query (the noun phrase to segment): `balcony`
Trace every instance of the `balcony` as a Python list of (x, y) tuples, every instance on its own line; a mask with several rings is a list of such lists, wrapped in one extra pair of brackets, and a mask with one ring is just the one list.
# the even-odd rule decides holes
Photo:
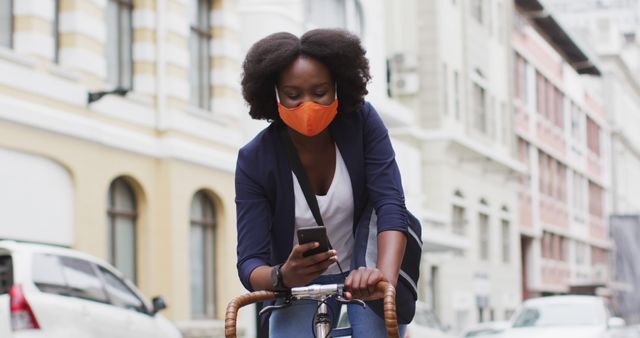
[(538, 141), (546, 147), (553, 150), (555, 154), (559, 156), (564, 159), (567, 155), (566, 150), (566, 143), (562, 129), (554, 125), (550, 122), (542, 118), (538, 118), (536, 126), (536, 134)]
[(540, 196), (539, 207), (540, 219), (542, 223), (553, 228), (560, 229), (568, 230), (570, 225), (569, 218), (568, 210), (566, 204), (558, 201), (548, 196), (542, 195)]
[(463, 234), (455, 233), (449, 223), (448, 217), (431, 211), (423, 211), (420, 217), (423, 227), (422, 232), (423, 252), (436, 252), (459, 251), (467, 251), (470, 247), (471, 243), (469, 238)]
[(541, 262), (541, 280), (543, 289), (555, 292), (563, 292), (568, 290), (570, 283), (571, 275), (569, 265), (567, 262), (548, 259), (543, 258)]

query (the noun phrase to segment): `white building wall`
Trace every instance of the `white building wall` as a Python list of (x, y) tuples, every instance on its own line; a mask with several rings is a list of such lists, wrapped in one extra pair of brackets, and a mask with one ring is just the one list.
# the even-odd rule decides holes
[[(389, 9), (387, 39), (389, 57), (395, 53), (416, 51), (420, 84), (418, 92), (413, 95), (405, 94), (393, 95), (416, 110), (416, 123), (409, 128), (395, 131), (399, 138), (420, 144), (422, 159), (422, 188), (425, 198), (422, 208), (441, 216), (438, 221), (423, 222), (423, 231), (427, 238), (450, 238), (451, 247), (447, 250), (439, 247), (427, 245), (421, 277), (424, 284), (420, 299), (431, 305), (443, 323), (458, 332), (479, 321), (478, 307), (487, 299), (484, 320), (490, 320), (492, 311), (494, 320), (504, 320), (521, 300), (520, 247), (518, 232), (515, 182), (517, 169), (503, 159), (511, 159), (513, 137), (510, 118), (510, 84), (508, 76), (511, 60), (508, 28), (510, 8), (509, 2), (486, 2), (484, 6), (485, 15), (491, 12), (490, 18), (480, 24), (471, 17), (469, 1), (407, 1), (397, 8), (394, 2), (388, 2)], [(479, 132), (474, 126), (474, 105), (472, 99), (473, 81), (485, 87), (488, 119), (487, 133)], [(491, 251), (487, 261), (480, 260), (478, 215), (481, 211), (489, 216), (489, 247)], [(453, 205), (464, 207), (466, 214), (466, 233), (462, 235), (453, 232), (452, 215)], [(502, 218), (509, 221), (510, 263), (502, 262)], [(456, 93), (454, 73), (458, 76), (458, 89)], [(486, 207), (479, 204), (482, 198), (488, 203)], [(455, 197), (456, 190), (465, 197)], [(404, 23), (408, 22), (415, 23), (415, 27)], [(460, 109), (456, 113), (456, 102)], [(399, 11), (407, 11), (405, 16)]]
[(10, 239), (70, 246), (74, 243), (74, 187), (70, 173), (61, 165), (49, 159), (42, 157), (0, 148), (0, 196), (0, 239)]

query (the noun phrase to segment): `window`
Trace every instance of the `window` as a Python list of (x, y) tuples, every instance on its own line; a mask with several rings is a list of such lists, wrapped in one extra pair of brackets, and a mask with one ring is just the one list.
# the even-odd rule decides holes
[(546, 167), (546, 155), (539, 150), (538, 152), (539, 170), (539, 191), (543, 194), (547, 193), (546, 192), (546, 186), (547, 176), (545, 171)]
[(447, 71), (447, 65), (443, 63), (442, 68), (442, 78), (443, 98), (443, 109), (444, 115), (448, 115), (448, 92)]
[(480, 212), (479, 217), (479, 252), (481, 260), (489, 260), (489, 240), (490, 236), (489, 229), (489, 216)]
[(599, 217), (603, 217), (603, 190), (600, 186), (590, 181), (588, 182), (589, 192), (589, 210), (590, 214)]
[(565, 128), (564, 127), (564, 106), (563, 102), (564, 100), (564, 96), (562, 92), (556, 88), (555, 93), (555, 113), (556, 111), (555, 120), (555, 124), (561, 129)]
[(13, 0), (0, 0), (0, 46), (10, 47), (9, 48), (13, 47)]
[(541, 241), (542, 257), (545, 258), (550, 258), (550, 234), (546, 232), (543, 232), (542, 240)]
[(515, 63), (514, 61), (515, 69), (515, 87), (516, 85), (515, 91), (516, 97), (521, 100), (522, 103), (526, 104), (526, 62), (520, 55), (516, 53), (515, 56)]
[(119, 178), (114, 180), (109, 189), (107, 214), (108, 218), (109, 254), (109, 261), (128, 278), (135, 282), (136, 278), (136, 231), (137, 209), (135, 195), (131, 187), (124, 178)]
[(555, 101), (555, 90), (553, 85), (549, 80), (545, 80), (547, 93), (546, 94), (546, 115), (545, 115), (549, 121), (553, 122), (556, 120)]
[(474, 125), (476, 129), (484, 133), (488, 132), (487, 131), (486, 101), (484, 88), (480, 87), (478, 84), (474, 83), (473, 86), (473, 99), (474, 121)]
[(210, 76), (211, 70), (211, 64), (209, 52), (211, 37), (209, 18), (211, 14), (210, 4), (211, 0), (191, 0), (190, 27), (189, 49), (190, 57), (189, 75), (190, 77), (190, 101), (192, 105), (204, 109), (210, 109), (211, 84)]
[(310, 25), (309, 29), (318, 28), (339, 28), (346, 29), (361, 37), (363, 36), (365, 22), (364, 11), (360, 0), (325, 0), (321, 1), (313, 0), (305, 0), (306, 20)]
[(125, 283), (125, 282), (103, 267), (99, 267), (100, 272), (104, 280), (105, 285), (111, 304), (118, 307), (143, 313), (148, 313), (146, 307), (142, 301)]
[(582, 138), (582, 129), (581, 124), (582, 118), (582, 114), (579, 107), (573, 103), (571, 105), (571, 134), (574, 140), (574, 141), (581, 142)]
[(53, 48), (54, 48), (53, 55), (53, 61), (58, 64), (59, 61), (59, 57), (60, 41), (59, 37), (60, 33), (59, 27), (60, 17), (60, 0), (54, 0), (54, 12), (52, 24), (52, 28)]
[(0, 258), (0, 295), (8, 293), (10, 288), (13, 284), (13, 271), (12, 260), (11, 256), (7, 255), (2, 255)]
[(466, 228), (465, 209), (462, 207), (453, 205), (452, 214), (452, 229), (453, 233), (461, 235), (466, 235)]
[(496, 132), (497, 128), (496, 124), (498, 119), (497, 117), (498, 111), (497, 103), (495, 98), (492, 94), (489, 98), (488, 105), (486, 113), (487, 123), (487, 132), (492, 138), (496, 136)]
[(215, 275), (214, 271), (215, 265), (215, 210), (210, 199), (204, 191), (199, 191), (194, 197), (191, 204), (190, 223), (191, 287), (191, 306), (192, 316), (196, 318), (206, 317), (211, 318), (215, 316)]
[(597, 155), (600, 155), (600, 128), (591, 118), (587, 117), (587, 145), (590, 150)]
[(510, 225), (508, 220), (503, 220), (501, 221), (502, 233), (502, 259), (503, 263), (510, 263), (510, 257), (511, 257), (510, 253), (511, 249), (510, 234)]
[(74, 297), (106, 303), (108, 302), (108, 300), (101, 281), (97, 275), (93, 265), (86, 261), (69, 257), (59, 257), (62, 267), (63, 275), (69, 289), (70, 295)]
[(537, 73), (536, 80), (537, 80), (536, 85), (536, 99), (537, 111), (541, 116), (546, 116), (546, 81), (544, 77), (539, 73)]
[(483, 0), (471, 0), (471, 16), (478, 21), (478, 23), (482, 24), (483, 22)]
[(107, 17), (107, 45), (106, 49), (107, 55), (107, 79), (110, 84), (119, 87), (127, 89), (132, 88), (132, 71), (133, 67), (132, 50), (133, 33), (132, 22), (132, 17), (133, 5), (132, 0), (109, 0), (106, 13)]
[(454, 102), (455, 116), (457, 120), (460, 120), (460, 101), (459, 80), (459, 75), (457, 71), (454, 71)]
[(346, 13), (346, 0), (326, 0), (322, 1), (310, 0), (306, 0), (306, 12), (307, 21), (316, 27), (346, 28), (347, 24)]
[(565, 174), (566, 176), (566, 170), (564, 165), (558, 162), (557, 167), (557, 199), (561, 201), (565, 201), (565, 189), (566, 191), (565, 185), (566, 179)]
[(61, 295), (69, 295), (69, 290), (63, 274), (63, 268), (58, 256), (45, 254), (33, 254), (32, 273), (32, 278), (34, 283), (39, 290), (43, 292)]

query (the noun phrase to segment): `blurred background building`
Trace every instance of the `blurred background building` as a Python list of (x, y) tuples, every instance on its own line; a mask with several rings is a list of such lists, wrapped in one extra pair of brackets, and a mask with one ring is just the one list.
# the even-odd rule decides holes
[(617, 1), (585, 1), (575, 2), (563, 0), (548, 1), (551, 8), (567, 26), (583, 41), (589, 44), (597, 54), (602, 64), (603, 76), (601, 87), (602, 98), (611, 132), (609, 151), (611, 198), (610, 212), (611, 216), (613, 246), (612, 267), (613, 291), (621, 312), (632, 322), (640, 322), (640, 305), (635, 292), (640, 284), (640, 274), (635, 267), (638, 266), (638, 253), (630, 241), (638, 241), (637, 230), (640, 211), (640, 201), (637, 197), (640, 193), (640, 137), (636, 131), (640, 123), (640, 0)]
[[(235, 268), (235, 216), (233, 179), (236, 151), (267, 123), (250, 120), (240, 93), (241, 62), (251, 44), (273, 32), (286, 31), (299, 35), (315, 27), (345, 28), (360, 36), (367, 50), (373, 78), (367, 99), (378, 109), (390, 132), (402, 174), (408, 208), (422, 220), (425, 245), (419, 298), (456, 333), (480, 321), (506, 320), (524, 298), (551, 294), (633, 292), (634, 272), (615, 279), (610, 271), (615, 251), (617, 266), (629, 266), (638, 253), (617, 250), (610, 239), (609, 215), (640, 214), (640, 139), (636, 130), (640, 120), (638, 1), (436, 0), (0, 0), (0, 237), (46, 243), (79, 249), (109, 261), (139, 285), (146, 295), (164, 294), (169, 304), (167, 315), (190, 337), (222, 337), (224, 305), (242, 291)], [(241, 312), (245, 335), (255, 337), (254, 308)]]
[(520, 262), (517, 258), (519, 250), (517, 218), (517, 178), (526, 168), (515, 158), (515, 145), (512, 127), (510, 74), (505, 70), (511, 62), (510, 25), (512, 5), (510, 1), (406, 1), (387, 3), (389, 78), (389, 95), (416, 111), (416, 122), (409, 127), (392, 129), (391, 134), (397, 139), (407, 140), (418, 145), (423, 155), (421, 170), (425, 198), (420, 208), (442, 215), (439, 222), (425, 222), (425, 239), (441, 234), (452, 244), (445, 250), (434, 250), (426, 246), (422, 275), (425, 291), (421, 300), (427, 302), (444, 323), (459, 331), (479, 321), (503, 320), (509, 317), (521, 300)]

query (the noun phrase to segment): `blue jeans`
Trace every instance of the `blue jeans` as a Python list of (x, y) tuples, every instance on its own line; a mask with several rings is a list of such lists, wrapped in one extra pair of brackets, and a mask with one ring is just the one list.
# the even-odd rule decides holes
[[(269, 338), (314, 338), (314, 332), (313, 319), (319, 303), (309, 300), (301, 300), (293, 303), (290, 307), (272, 312), (269, 322)], [(386, 338), (386, 328), (383, 319), (376, 315), (369, 307), (363, 308), (357, 305), (347, 305), (347, 311), (353, 338)], [(329, 308), (329, 313), (334, 329), (338, 323), (341, 305), (332, 299), (328, 302)], [(322, 276), (311, 283), (313, 284), (321, 284), (344, 283), (344, 277), (339, 274), (334, 275)], [(399, 325), (400, 337), (404, 337), (406, 330), (406, 325)]]

